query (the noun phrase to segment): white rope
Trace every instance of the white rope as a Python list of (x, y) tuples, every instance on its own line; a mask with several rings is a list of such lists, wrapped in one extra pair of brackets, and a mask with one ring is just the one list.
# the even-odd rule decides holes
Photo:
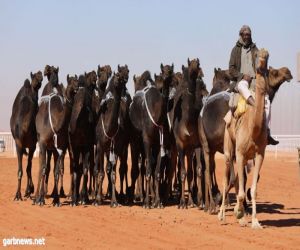
[(54, 145), (59, 154), (61, 155), (62, 151), (61, 149), (58, 149), (57, 140), (57, 135), (54, 129), (52, 120), (51, 111), (51, 99), (56, 96), (59, 97), (60, 100), (63, 105), (64, 102), (63, 97), (61, 97), (58, 93), (57, 89), (54, 86), (53, 91), (53, 92), (48, 95), (42, 96), (39, 102), (39, 106), (42, 104), (40, 103), (46, 102), (44, 103), (48, 102), (48, 113), (50, 126), (52, 131), (54, 135), (53, 137), (54, 143)]

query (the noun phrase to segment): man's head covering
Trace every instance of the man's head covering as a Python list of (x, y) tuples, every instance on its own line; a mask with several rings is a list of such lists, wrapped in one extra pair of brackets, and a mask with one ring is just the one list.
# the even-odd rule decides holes
[(249, 26), (247, 25), (243, 25), (240, 30), (239, 33), (240, 37), (243, 33), (249, 33), (251, 36), (251, 30)]

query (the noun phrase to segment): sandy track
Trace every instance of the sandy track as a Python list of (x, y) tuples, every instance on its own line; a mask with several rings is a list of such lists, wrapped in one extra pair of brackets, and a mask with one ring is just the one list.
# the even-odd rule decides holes
[[(14, 237), (18, 238), (27, 237), (36, 238), (45, 237), (46, 248), (54, 248), (63, 247), (69, 249), (104, 248), (104, 249), (127, 248), (163, 249), (170, 248), (175, 249), (198, 248), (218, 248), (251, 249), (255, 248), (272, 249), (300, 249), (300, 177), (296, 153), (281, 155), (276, 160), (270, 153), (266, 157), (261, 174), (261, 178), (258, 187), (258, 217), (264, 227), (264, 230), (252, 230), (249, 226), (252, 218), (248, 217), (249, 227), (240, 228), (233, 215), (233, 207), (229, 208), (226, 225), (220, 225), (216, 215), (209, 215), (195, 208), (184, 210), (178, 210), (176, 206), (167, 207), (161, 210), (157, 209), (146, 210), (138, 205), (129, 207), (125, 206), (113, 209), (106, 205), (98, 207), (88, 206), (80, 206), (73, 208), (66, 205), (59, 208), (51, 206), (51, 199), (47, 199), (44, 207), (33, 206), (31, 200), (14, 202), (17, 178), (17, 159), (0, 156), (0, 216), (1, 220), (0, 229), (0, 239)], [(217, 173), (219, 181), (223, 172), (223, 158), (217, 157)], [(33, 165), (34, 184), (37, 184), (38, 159), (35, 157)], [(65, 191), (68, 192), (69, 184), (68, 168), (65, 173)], [(26, 171), (24, 168), (22, 195), (24, 194), (26, 179)], [(50, 175), (50, 192), (51, 190), (54, 176)]]

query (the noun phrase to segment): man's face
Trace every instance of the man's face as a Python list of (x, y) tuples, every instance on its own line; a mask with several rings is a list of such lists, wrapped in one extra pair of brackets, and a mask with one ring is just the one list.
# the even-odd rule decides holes
[(248, 32), (243, 32), (241, 36), (243, 41), (244, 42), (246, 46), (250, 44), (251, 40), (251, 34)]

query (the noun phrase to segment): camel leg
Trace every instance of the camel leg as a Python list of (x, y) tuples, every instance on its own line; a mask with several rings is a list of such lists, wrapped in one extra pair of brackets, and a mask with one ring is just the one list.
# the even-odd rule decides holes
[(232, 153), (233, 147), (232, 142), (230, 138), (227, 130), (225, 130), (224, 149), (225, 166), (224, 170), (223, 181), (223, 185), (222, 202), (218, 216), (218, 219), (221, 221), (225, 222), (226, 202), (227, 192), (226, 192), (228, 188), (228, 181), (229, 173), (232, 162)]
[(72, 165), (73, 175), (70, 177), (74, 177), (72, 179), (73, 184), (71, 185), (73, 189), (74, 190), (70, 191), (72, 195), (71, 198), (71, 206), (77, 206), (78, 202), (78, 198), (79, 196), (78, 191), (78, 187), (79, 169), (79, 153), (77, 149), (75, 148), (73, 148), (73, 155)]
[(123, 202), (125, 200), (124, 187), (124, 180), (125, 178), (126, 192), (127, 194), (128, 186), (128, 180), (127, 175), (128, 169), (127, 160), (128, 148), (127, 148), (125, 149), (124, 149), (121, 156), (120, 157), (120, 165), (119, 169), (120, 183), (120, 189), (119, 200), (120, 198)]
[(194, 200), (193, 202), (192, 193), (194, 184), (193, 175), (194, 177), (193, 170), (193, 151), (187, 153), (187, 172), (188, 190), (188, 204), (186, 204), (190, 207), (195, 207)]
[(22, 147), (21, 147), (16, 144), (16, 148), (18, 160), (18, 184), (16, 194), (14, 200), (19, 201), (17, 200), (22, 200), (21, 189), (21, 184), (23, 173), (22, 161), (23, 157), (23, 151)]
[(163, 206), (161, 202), (160, 196), (160, 192), (161, 176), (161, 169), (162, 161), (161, 154), (162, 153), (158, 152), (157, 157), (156, 166), (154, 175), (155, 185), (155, 198), (153, 206), (159, 208), (163, 208)]
[(179, 157), (181, 168), (180, 172), (181, 182), (181, 195), (180, 202), (178, 206), (178, 208), (186, 208), (185, 195), (185, 188), (186, 172), (184, 158), (185, 154), (184, 150), (179, 149)]
[(254, 170), (253, 175), (253, 180), (251, 189), (252, 207), (252, 228), (259, 229), (263, 228), (262, 227), (256, 217), (256, 201), (257, 189), (257, 185), (260, 169), (261, 169), (264, 158), (264, 152), (260, 153), (258, 153), (256, 154), (256, 158)]
[(89, 185), (88, 194), (92, 196), (94, 196), (95, 188), (95, 178), (93, 173), (94, 169), (95, 159), (94, 160), (95, 155), (94, 150), (94, 146), (92, 146), (90, 150), (89, 167)]
[(63, 182), (64, 170), (64, 166), (65, 152), (63, 152), (62, 155), (61, 159), (60, 172), (59, 170), (60, 178), (60, 187), (59, 191), (60, 189), (59, 194), (60, 198), (66, 198), (66, 197), (63, 186)]
[(30, 148), (29, 147), (28, 161), (26, 170), (27, 174), (27, 185), (25, 193), (25, 197), (30, 197), (30, 194), (34, 193), (34, 187), (32, 179), (32, 161), (33, 155), (36, 147), (34, 144), (34, 147)]
[(177, 152), (175, 144), (171, 145), (170, 153), (170, 157), (168, 167), (166, 172), (167, 188), (165, 199), (165, 201), (167, 201), (173, 197), (172, 190), (172, 183), (176, 170), (177, 156)]
[(69, 166), (70, 170), (70, 185), (69, 192), (67, 196), (70, 200), (70, 197), (72, 200), (73, 188), (74, 190), (73, 183), (74, 185), (73, 179), (74, 181), (74, 174), (73, 176), (74, 171), (73, 166), (74, 168), (73, 163), (73, 156), (70, 152), (70, 148), (68, 151), (69, 151), (70, 162)]
[(55, 162), (54, 175), (55, 180), (54, 184), (53, 195), (53, 206), (59, 207), (61, 206), (60, 199), (58, 192), (59, 179), (62, 166), (62, 161), (63, 153), (54, 152), (54, 158)]
[(47, 196), (48, 192), (48, 184), (49, 176), (51, 168), (51, 160), (52, 152), (49, 150), (47, 150), (47, 158), (46, 156), (47, 160), (47, 166), (46, 170), (45, 183), (45, 193)]
[(119, 205), (116, 198), (116, 186), (115, 188), (116, 180), (116, 172), (117, 158), (116, 161), (114, 164), (110, 164), (112, 165), (111, 168), (110, 176), (111, 182), (111, 202), (110, 206), (113, 208), (115, 208), (119, 206)]
[[(130, 192), (129, 197), (130, 195), (130, 201), (136, 200), (140, 199), (142, 201), (143, 199), (141, 191), (141, 188), (139, 180), (140, 170), (140, 153), (138, 149), (138, 147), (136, 147), (135, 142), (131, 142), (130, 147), (131, 145), (131, 158), (132, 162), (131, 173), (131, 183)], [(136, 183), (137, 180), (137, 187), (135, 187)]]
[(244, 205), (243, 203), (245, 198), (244, 179), (244, 167), (246, 162), (245, 161), (244, 157), (241, 152), (237, 152), (236, 154), (236, 158), (238, 174), (239, 185), (239, 189), (237, 197), (237, 203), (234, 209), (234, 212), (237, 219), (238, 219), (241, 226), (246, 226), (247, 224), (244, 217), (245, 213)]
[(82, 153), (83, 167), (83, 180), (81, 192), (81, 204), (84, 205), (89, 203), (88, 192), (87, 188), (88, 176), (89, 162), (90, 154), (90, 150), (88, 149), (84, 149)]
[[(144, 200), (144, 208), (150, 208), (150, 200), (149, 196), (150, 190), (150, 182), (152, 171), (151, 156), (152, 158), (150, 145), (146, 142), (145, 145), (146, 163), (146, 196)], [(145, 143), (145, 140), (144, 141)]]
[(41, 206), (45, 204), (45, 177), (47, 168), (46, 161), (46, 147), (43, 143), (39, 143), (40, 152), (39, 155), (39, 167), (40, 165), (38, 180), (38, 186), (36, 192), (36, 198), (35, 203)]
[(97, 151), (95, 167), (96, 167), (97, 181), (96, 194), (96, 198), (94, 204), (95, 205), (97, 206), (102, 204), (103, 196), (103, 192), (102, 188), (105, 174), (104, 169), (104, 153), (100, 145), (101, 144), (97, 144)]
[(196, 168), (197, 184), (197, 206), (200, 206), (198, 207), (203, 208), (204, 207), (202, 187), (203, 173), (203, 168), (201, 160), (201, 148), (199, 148), (195, 149), (195, 151), (197, 164)]

